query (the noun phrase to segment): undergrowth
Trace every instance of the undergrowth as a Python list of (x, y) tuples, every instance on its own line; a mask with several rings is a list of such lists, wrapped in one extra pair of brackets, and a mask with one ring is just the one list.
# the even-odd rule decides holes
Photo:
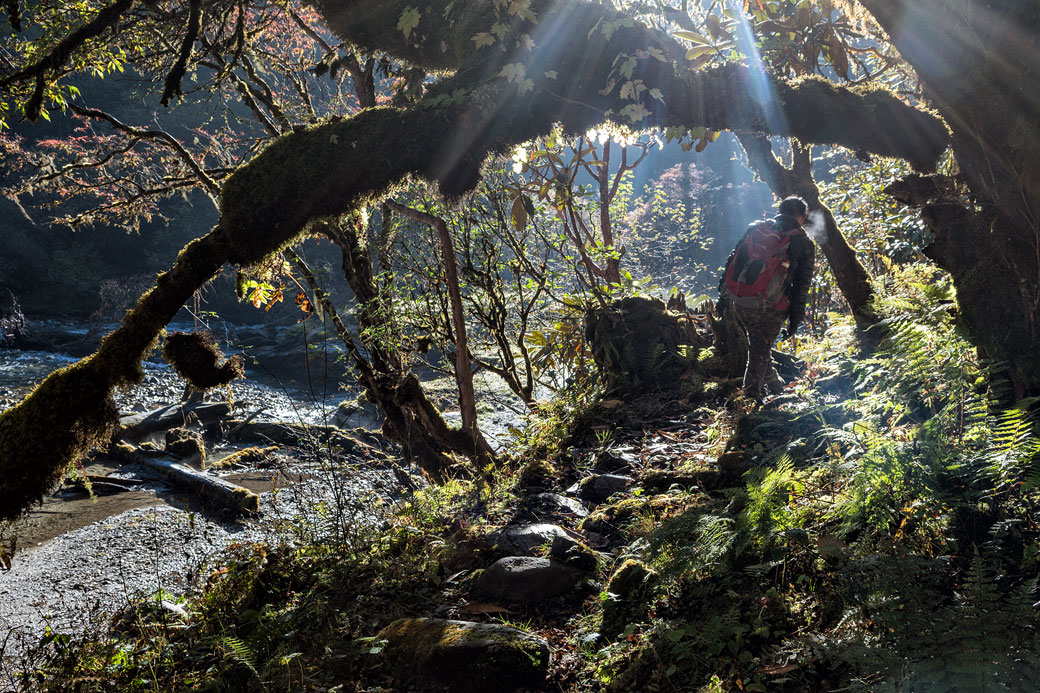
[[(52, 633), (44, 644), (52, 656), (24, 679), (35, 688), (62, 691), (71, 680), (82, 690), (310, 690), (342, 685), (339, 690), (404, 690), (383, 662), (375, 633), (397, 617), (427, 615), (442, 606), (464, 604), (466, 573), (487, 564), (485, 534), (515, 517), (526, 481), (540, 488), (590, 472), (587, 459), (624, 449), (640, 464), (680, 473), (697, 466), (669, 456), (667, 444), (645, 441), (681, 439), (683, 420), (700, 449), (738, 466), (715, 477), (726, 483), (651, 491), (636, 480), (625, 496), (602, 506), (591, 519), (620, 537), (601, 554), (588, 581), (600, 591), (577, 608), (511, 606), (506, 621), (548, 638), (560, 654), (546, 685), (549, 690), (799, 691), (804, 690), (1030, 690), (1040, 688), (1040, 638), (1034, 617), (1040, 552), (1038, 449), (1034, 401), (1010, 403), (994, 364), (981, 363), (957, 329), (950, 282), (924, 266), (896, 267), (876, 288), (883, 340), (869, 359), (852, 352), (843, 325), (806, 350), (811, 376), (763, 408), (740, 409), (719, 400), (667, 400), (683, 410), (654, 418), (644, 402), (602, 401), (586, 390), (541, 406), (507, 464), (478, 478), (428, 486), (395, 505), (385, 522), (348, 542), (299, 542), (279, 547), (243, 544), (210, 567), (203, 592), (185, 600), (153, 595), (119, 617), (111, 631), (75, 642)], [(606, 412), (630, 426), (582, 431)], [(493, 620), (497, 605), (477, 604), (484, 620)]]

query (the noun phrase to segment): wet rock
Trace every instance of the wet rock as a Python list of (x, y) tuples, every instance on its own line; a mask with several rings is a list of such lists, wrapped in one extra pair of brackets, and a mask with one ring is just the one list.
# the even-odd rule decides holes
[(193, 463), (204, 465), (206, 456), (205, 445), (201, 434), (186, 428), (179, 427), (170, 429), (165, 433), (165, 450), (169, 454)]
[(493, 690), (511, 691), (521, 688), (541, 689), (544, 685), (549, 659), (549, 645), (544, 639), (507, 626), (427, 618), (397, 620), (381, 631), (377, 638), (387, 641), (382, 652), (395, 675), (412, 681), (423, 680), (436, 686), (449, 686), (451, 690), (476, 693)]
[(483, 599), (513, 603), (534, 603), (558, 597), (573, 589), (577, 582), (577, 574), (575, 570), (558, 562), (543, 558), (514, 556), (500, 559), (481, 574), (473, 591)]
[(632, 477), (614, 474), (600, 474), (583, 479), (577, 486), (576, 491), (579, 497), (591, 503), (601, 503), (616, 493), (623, 492), (633, 481)]
[(605, 637), (613, 639), (622, 634), (629, 623), (638, 622), (646, 618), (653, 587), (657, 578), (657, 574), (638, 561), (628, 560), (611, 576), (606, 589), (609, 598), (604, 602), (601, 631)]
[(535, 493), (526, 497), (523, 502), (526, 509), (536, 515), (543, 515), (551, 517), (563, 517), (572, 516), (580, 519), (588, 516), (588, 510), (579, 501), (554, 493)]

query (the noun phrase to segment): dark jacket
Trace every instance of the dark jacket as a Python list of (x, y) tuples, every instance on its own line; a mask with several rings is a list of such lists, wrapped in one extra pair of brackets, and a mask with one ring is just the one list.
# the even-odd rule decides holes
[[(815, 244), (803, 233), (791, 237), (787, 252), (790, 263), (783, 291), (791, 303), (787, 312), (791, 323), (799, 324), (804, 320), (808, 291), (811, 285), (815, 262)], [(788, 215), (779, 214), (772, 220), (774, 227), (785, 231), (799, 227), (797, 219)], [(740, 244), (738, 243), (726, 262), (720, 287), (720, 297), (726, 299), (725, 276)], [(757, 221), (750, 224), (743, 238), (763, 222)]]

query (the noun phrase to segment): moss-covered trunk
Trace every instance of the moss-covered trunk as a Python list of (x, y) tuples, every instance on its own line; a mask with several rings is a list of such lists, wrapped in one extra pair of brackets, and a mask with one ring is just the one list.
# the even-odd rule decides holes
[(976, 343), (991, 360), (1005, 364), (1016, 397), (1040, 394), (1040, 348), (1037, 322), (1040, 309), (1040, 141), (1035, 132), (1040, 116), (1040, 77), (1035, 60), (1040, 51), (1040, 5), (1030, 0), (1011, 0), (1001, 3), (981, 3), (964, 0), (862, 0), (921, 78), (927, 96), (950, 125), (957, 164), (971, 194), (970, 201), (948, 197), (927, 203), (922, 215), (935, 240), (927, 253), (953, 276), (962, 318)]

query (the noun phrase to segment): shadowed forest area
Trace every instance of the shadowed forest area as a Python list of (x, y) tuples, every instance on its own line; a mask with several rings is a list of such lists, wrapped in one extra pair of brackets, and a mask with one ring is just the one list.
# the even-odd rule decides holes
[[(1040, 689), (1040, 525), (1040, 340), (1040, 83), (1040, 4), (1030, 0), (611, 0), (5, 0), (0, 31), (0, 689), (26, 691), (1020, 691)], [(748, 229), (789, 234), (775, 259), (783, 299), (745, 298), (721, 280)], [(766, 312), (786, 320), (786, 330), (756, 349)], [(760, 357), (776, 368), (764, 392), (750, 377)]]

